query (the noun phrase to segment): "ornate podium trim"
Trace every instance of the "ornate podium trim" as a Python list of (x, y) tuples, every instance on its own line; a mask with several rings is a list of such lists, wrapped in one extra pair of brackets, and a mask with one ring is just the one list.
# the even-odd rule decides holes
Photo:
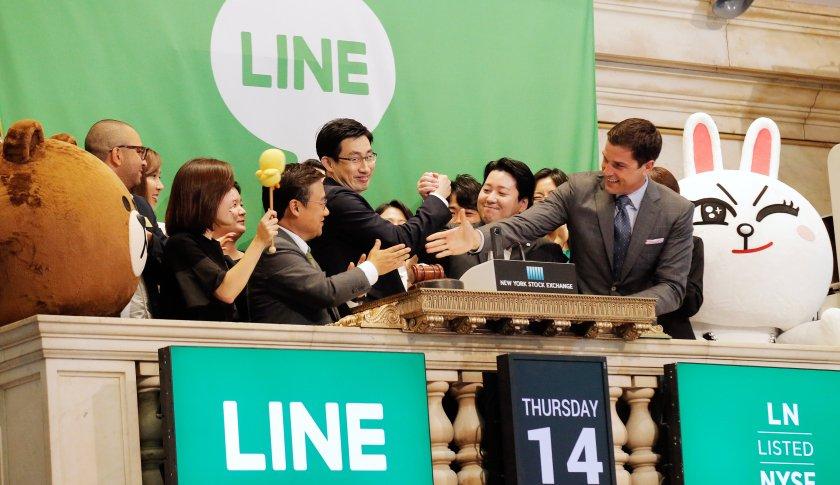
[(579, 328), (586, 337), (618, 337), (631, 341), (646, 333), (655, 336), (662, 333), (661, 327), (656, 324), (655, 299), (647, 298), (515, 292), (487, 292), (445, 289), (415, 288), (407, 292), (354, 308), (353, 313), (334, 324), (340, 326), (386, 328), (399, 328), (407, 332), (425, 333), (436, 332), (455, 332), (465, 334), (483, 332), (496, 332), (504, 334), (536, 333), (548, 336), (559, 335), (570, 335), (573, 328)]

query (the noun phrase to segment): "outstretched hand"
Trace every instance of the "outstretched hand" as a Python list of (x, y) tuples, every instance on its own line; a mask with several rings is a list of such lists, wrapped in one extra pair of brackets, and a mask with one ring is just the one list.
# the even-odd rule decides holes
[(449, 256), (463, 254), (471, 250), (477, 250), (481, 241), (478, 231), (472, 225), (466, 217), (465, 210), (461, 208), (456, 218), (457, 227), (430, 235), (427, 239), (426, 250), (429, 254), (435, 254), (437, 258), (443, 258)]
[(372, 263), (380, 276), (390, 272), (404, 265), (405, 261), (409, 258), (410, 253), (410, 249), (403, 244), (395, 245), (385, 249), (381, 249), (381, 242), (377, 239), (368, 254), (367, 260)]

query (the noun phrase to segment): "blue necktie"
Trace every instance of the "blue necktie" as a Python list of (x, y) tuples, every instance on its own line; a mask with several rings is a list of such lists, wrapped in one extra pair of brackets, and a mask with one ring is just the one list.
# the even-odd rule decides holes
[(622, 195), (617, 197), (615, 202), (616, 210), (614, 221), (614, 246), (612, 274), (614, 282), (618, 282), (620, 277), (623, 264), (628, 250), (631, 234), (631, 230), (630, 219), (627, 210), (627, 206), (633, 204), (627, 195)]

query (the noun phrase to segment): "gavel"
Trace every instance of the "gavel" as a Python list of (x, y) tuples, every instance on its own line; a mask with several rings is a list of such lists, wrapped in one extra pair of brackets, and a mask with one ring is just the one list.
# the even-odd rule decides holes
[(419, 282), (445, 278), (445, 273), (441, 264), (415, 264), (411, 266), (410, 265), (408, 278), (411, 285)]

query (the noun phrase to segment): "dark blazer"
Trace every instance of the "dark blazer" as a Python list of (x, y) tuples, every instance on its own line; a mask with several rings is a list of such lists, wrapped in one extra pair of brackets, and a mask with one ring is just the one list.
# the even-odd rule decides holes
[(661, 315), (657, 319), (659, 324), (663, 326), (664, 332), (674, 338), (683, 339), (692, 339), (696, 338), (690, 323), (689, 318), (698, 312), (703, 302), (704, 247), (702, 239), (693, 235), (693, 244), (691, 265), (687, 280), (686, 293), (681, 307), (673, 312)]
[[(524, 258), (531, 261), (554, 262), (564, 263), (568, 262), (568, 258), (563, 254), (562, 247), (541, 237), (532, 243), (524, 243), (520, 245), (514, 245), (510, 259), (517, 260), (521, 258), (518, 254), (519, 247), (524, 253)], [(476, 254), (467, 254), (451, 256), (443, 259), (441, 263), (444, 267), (445, 272), (447, 277), (458, 279), (470, 268), (489, 259), (489, 251)]]
[[(398, 244), (405, 244), (412, 249), (412, 255), (423, 247), (426, 237), (443, 228), (451, 217), (447, 204), (431, 194), (417, 210), (416, 215), (408, 219), (405, 224), (397, 226), (381, 218), (361, 195), (339, 184), (331, 178), (326, 178), (324, 183), (329, 214), (324, 221), (323, 234), (309, 242), (315, 258), (329, 277), (346, 271), (350, 262), (356, 263), (361, 255), (368, 253), (376, 239), (380, 239), (383, 249)], [(406, 291), (396, 270), (381, 276), (368, 295), (371, 300)]]
[(142, 196), (132, 195), (138, 213), (146, 218), (148, 222), (143, 224), (144, 228), (152, 234), (151, 240), (147, 247), (147, 260), (142, 275), (147, 291), (149, 299), (150, 312), (153, 318), (160, 318), (161, 314), (159, 286), (164, 273), (163, 260), (163, 252), (167, 237), (159, 227), (153, 208)]
[(581, 293), (600, 295), (618, 295), (656, 298), (656, 315), (672, 312), (681, 306), (686, 290), (686, 282), (691, 263), (693, 203), (653, 181), (649, 182), (636, 217), (627, 254), (618, 281), (613, 281), (612, 274), (614, 233), (615, 197), (604, 190), (601, 172), (588, 172), (571, 175), (569, 180), (549, 195), (544, 201), (513, 217), (479, 228), (486, 240), (482, 252), (489, 251), (491, 228), (499, 226), (507, 245), (532, 241), (552, 231), (564, 223), (568, 225), (570, 236), (570, 248), (577, 268), (578, 282)]
[(215, 291), (222, 283), (228, 270), (234, 265), (233, 261), (223, 254), (220, 244), (215, 240), (200, 234), (180, 232), (169, 237), (164, 252), (164, 262), (165, 270), (161, 283), (161, 308), (162, 318), (185, 320), (224, 321), (237, 321), (241, 319), (234, 304), (225, 303), (215, 297)]
[(337, 314), (335, 307), (369, 290), (370, 286), (363, 271), (357, 268), (329, 277), (322, 271), (312, 266), (307, 260), (305, 255), (289, 235), (281, 229), (275, 238), (276, 254), (263, 253), (249, 281), (249, 292), (248, 299), (252, 321), (291, 324), (326, 324), (336, 320)]

